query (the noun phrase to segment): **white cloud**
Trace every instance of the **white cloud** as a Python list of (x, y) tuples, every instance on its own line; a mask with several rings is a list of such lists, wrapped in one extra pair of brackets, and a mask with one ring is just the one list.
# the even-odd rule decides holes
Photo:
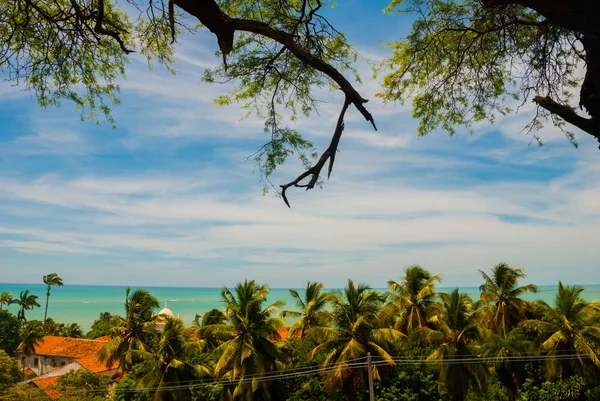
[[(59, 226), (24, 230), (7, 224), (0, 230), (0, 234), (19, 237), (0, 242), (0, 246), (27, 252), (95, 253), (125, 255), (131, 252), (148, 252), (160, 262), (168, 264), (171, 258), (184, 258), (199, 263), (236, 259), (246, 274), (255, 274), (280, 265), (270, 276), (271, 285), (289, 283), (294, 277), (305, 280), (307, 272), (327, 271), (328, 281), (349, 276), (382, 281), (398, 275), (399, 269), (410, 263), (420, 263), (447, 276), (452, 283), (459, 284), (461, 274), (507, 259), (537, 272), (540, 280), (545, 265), (592, 263), (600, 254), (592, 240), (600, 222), (600, 214), (596, 204), (598, 176), (580, 181), (580, 176), (590, 176), (577, 170), (568, 176), (547, 182), (524, 183), (512, 182), (469, 185), (462, 188), (434, 188), (443, 183), (443, 176), (423, 188), (405, 184), (402, 179), (387, 180), (373, 177), (372, 182), (357, 182), (340, 167), (339, 178), (328, 183), (325, 190), (308, 194), (297, 191), (293, 196), (293, 209), (288, 210), (278, 198), (260, 197), (255, 186), (237, 194), (211, 189), (209, 183), (219, 179), (219, 173), (205, 174), (200, 170), (172, 180), (159, 177), (80, 177), (65, 179), (58, 176), (43, 177), (28, 183), (2, 182), (0, 199), (25, 202), (32, 208), (46, 208), (70, 221), (68, 232)], [(227, 282), (230, 278), (214, 272), (215, 277)], [(92, 212), (69, 218), (71, 212)], [(515, 222), (503, 220), (504, 215), (513, 216)], [(290, 273), (298, 268), (304, 273)], [(366, 265), (372, 273), (363, 272)]]
[[(526, 267), (532, 281), (551, 283), (564, 276), (564, 266), (578, 267), (569, 278), (580, 278), (600, 260), (600, 252), (593, 240), (600, 222), (599, 195), (600, 169), (596, 154), (587, 150), (574, 152), (551, 131), (546, 139), (553, 138), (543, 150), (527, 148), (518, 132), (528, 117), (527, 113), (499, 120), (494, 126), (480, 125), (474, 137), (449, 138), (439, 131), (426, 138), (417, 138), (408, 106), (383, 104), (372, 96), (381, 89), (364, 62), (358, 66), (365, 83), (356, 87), (371, 100), (367, 105), (380, 129), (375, 132), (353, 108), (348, 111), (345, 131), (332, 177), (322, 190), (290, 189), (291, 211), (277, 197), (261, 197), (258, 177), (250, 174), (252, 166), (242, 161), (265, 137), (262, 120), (253, 117), (240, 121), (245, 113), (239, 106), (215, 108), (211, 101), (232, 87), (228, 85), (207, 85), (201, 82), (203, 68), (215, 65), (213, 36), (206, 42), (184, 42), (176, 55), (177, 76), (163, 71), (149, 71), (137, 59), (122, 86), (123, 105), (115, 109), (118, 131), (94, 138), (89, 125), (62, 124), (78, 117), (77, 112), (32, 112), (27, 132), (13, 141), (9, 153), (30, 152), (31, 164), (5, 164), (7, 173), (0, 178), (0, 252), (27, 253), (35, 269), (58, 263), (79, 282), (112, 283), (140, 278), (150, 285), (154, 272), (171, 271), (167, 284), (206, 285), (230, 284), (250, 276), (277, 286), (297, 285), (309, 279), (340, 287), (348, 276), (382, 287), (389, 278), (398, 278), (406, 265), (418, 263), (445, 276), (449, 285), (479, 283), (476, 269), (487, 269), (501, 260)], [(292, 123), (321, 149), (329, 142), (341, 105), (341, 93), (323, 90), (315, 93), (324, 103), (317, 114)], [(69, 168), (41, 164), (43, 154), (90, 156)], [(300, 165), (289, 163), (274, 175), (273, 183), (286, 182), (302, 172)], [(564, 167), (551, 178), (525, 179), (527, 168), (549, 169), (560, 163)], [(28, 274), (13, 255), (6, 281), (27, 281)], [(482, 148), (479, 141), (491, 140), (485, 133), (498, 128), (508, 141)], [(477, 174), (495, 173), (508, 175), (501, 179), (472, 178)], [(103, 166), (102, 152), (117, 155), (109, 167)], [(89, 153), (101, 153), (96, 160)]]

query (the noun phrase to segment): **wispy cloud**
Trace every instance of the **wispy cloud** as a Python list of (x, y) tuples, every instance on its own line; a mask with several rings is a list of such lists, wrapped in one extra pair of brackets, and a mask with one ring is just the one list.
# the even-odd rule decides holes
[[(438, 131), (425, 138), (416, 137), (416, 122), (410, 118), (409, 105), (384, 104), (373, 96), (380, 89), (366, 61), (358, 65), (364, 82), (356, 87), (372, 100), (367, 105), (377, 120), (379, 130), (375, 132), (356, 110), (348, 110), (345, 130), (332, 177), (321, 190), (290, 189), (291, 210), (272, 194), (261, 197), (259, 177), (252, 174), (252, 164), (243, 160), (267, 139), (260, 117), (243, 118), (246, 112), (238, 106), (215, 108), (212, 100), (232, 87), (201, 83), (203, 69), (219, 62), (214, 56), (214, 36), (200, 35), (182, 43), (176, 55), (177, 75), (158, 69), (150, 72), (142, 60), (135, 60), (122, 87), (122, 105), (114, 110), (118, 129), (78, 122), (78, 112), (68, 109), (39, 110), (33, 100), (19, 99), (19, 117), (3, 116), (12, 122), (10, 136), (3, 137), (0, 165), (5, 173), (0, 178), (0, 257), (7, 261), (3, 280), (23, 282), (52, 268), (70, 282), (221, 286), (252, 277), (276, 286), (293, 286), (310, 279), (340, 287), (349, 276), (382, 287), (389, 278), (398, 278), (404, 266), (418, 262), (445, 277), (447, 285), (478, 284), (476, 269), (485, 269), (502, 260), (525, 266), (533, 282), (552, 283), (565, 276), (564, 267), (572, 267), (567, 278), (581, 282), (600, 260), (600, 252), (594, 240), (600, 221), (600, 168), (596, 152), (583, 137), (581, 150), (574, 150), (552, 127), (543, 135), (549, 144), (541, 148), (527, 145), (529, 138), (519, 134), (532, 110), (488, 124), (478, 124), (472, 137), (463, 130), (453, 139)], [(317, 115), (289, 122), (322, 149), (328, 144), (342, 103), (338, 91), (316, 91), (315, 95), (324, 102)], [(271, 177), (274, 183), (287, 182), (304, 170), (293, 160)], [(374, 52), (367, 57), (375, 60), (382, 55)]]

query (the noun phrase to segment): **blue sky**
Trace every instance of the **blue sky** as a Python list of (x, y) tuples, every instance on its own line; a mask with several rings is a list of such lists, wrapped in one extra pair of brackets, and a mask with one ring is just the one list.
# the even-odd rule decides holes
[[(319, 280), (330, 286), (342, 286), (348, 277), (382, 288), (389, 279), (399, 279), (405, 266), (418, 263), (443, 277), (443, 286), (480, 284), (478, 269), (488, 270), (500, 261), (524, 267), (530, 281), (540, 284), (600, 282), (597, 271), (600, 252), (595, 241), (600, 225), (600, 155), (593, 141), (578, 133), (581, 149), (574, 149), (559, 131), (549, 126), (540, 133), (546, 146), (529, 145), (533, 138), (520, 132), (534, 112), (529, 106), (492, 124), (479, 124), (472, 135), (460, 130), (452, 139), (442, 132), (418, 139), (408, 105), (385, 105), (372, 97), (379, 89), (378, 79), (372, 79), (368, 63), (390, 54), (382, 44), (406, 32), (409, 26), (405, 18), (383, 15), (372, 2), (343, 0), (330, 16), (360, 52), (359, 68), (364, 82), (356, 87), (366, 97), (380, 129), (375, 133), (354, 109), (349, 112), (334, 172), (322, 190), (290, 190), (291, 210), (272, 194), (262, 197), (259, 177), (245, 158), (266, 141), (262, 121), (252, 117), (241, 121), (244, 112), (236, 106), (217, 108), (211, 101), (228, 90), (227, 86), (201, 83), (202, 70), (217, 63), (215, 38), (206, 31), (182, 37), (176, 55), (176, 76), (160, 69), (149, 71), (144, 62), (134, 57), (122, 86), (122, 105), (114, 108), (117, 128), (80, 121), (78, 112), (66, 103), (60, 108), (40, 109), (32, 95), (5, 83), (0, 84), (0, 263), (3, 282), (39, 282), (44, 274), (57, 271), (66, 283), (101, 284), (200, 286), (231, 285), (247, 277), (276, 287), (298, 287), (308, 280)], [(320, 98), (327, 101), (318, 114), (294, 123), (321, 151), (330, 138), (341, 102), (340, 93), (318, 92)], [(285, 183), (301, 172), (300, 165), (292, 160), (272, 178), (274, 183)]]

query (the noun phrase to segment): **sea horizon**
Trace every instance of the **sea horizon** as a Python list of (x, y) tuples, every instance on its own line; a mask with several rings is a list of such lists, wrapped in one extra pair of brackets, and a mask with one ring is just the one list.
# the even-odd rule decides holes
[[(103, 311), (119, 315), (124, 315), (125, 290), (129, 287), (133, 290), (140, 288), (148, 289), (159, 301), (160, 306), (159, 310), (167, 306), (175, 315), (180, 317), (186, 326), (191, 325), (196, 315), (201, 315), (214, 308), (222, 309), (221, 289), (225, 286), (217, 287), (150, 286), (64, 284), (62, 287), (52, 287), (47, 316), (58, 323), (78, 323), (84, 333), (88, 332), (94, 322)], [(23, 289), (38, 296), (39, 308), (26, 312), (26, 319), (31, 320), (43, 320), (46, 294), (46, 285), (42, 283), (0, 283), (0, 292), (9, 291), (15, 299)], [(296, 309), (295, 302), (289, 293), (289, 289), (301, 290), (305, 287), (271, 287), (267, 300), (269, 304), (279, 300), (286, 301), (285, 309)], [(530, 301), (540, 299), (552, 304), (558, 285), (540, 285), (539, 293), (526, 293), (522, 298)], [(584, 287), (582, 295), (584, 299), (589, 300), (600, 298), (600, 284), (568, 284)], [(458, 288), (475, 299), (479, 298), (479, 286), (440, 286), (436, 289), (441, 292), (448, 292)], [(16, 315), (18, 305), (10, 305), (7, 309)], [(340, 289), (339, 287), (324, 288), (327, 291)], [(373, 288), (385, 292), (388, 288)]]

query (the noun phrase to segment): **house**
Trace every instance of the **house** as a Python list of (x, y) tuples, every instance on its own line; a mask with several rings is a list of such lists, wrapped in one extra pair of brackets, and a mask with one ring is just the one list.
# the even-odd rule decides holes
[(54, 388), (57, 384), (59, 377), (71, 371), (83, 369), (81, 365), (76, 362), (72, 362), (61, 367), (53, 370), (45, 374), (17, 384), (18, 386), (27, 385), (38, 388), (43, 391), (50, 400), (56, 400), (65, 395)]
[(102, 373), (111, 376), (116, 373), (117, 365), (108, 367), (98, 357), (98, 351), (109, 342), (110, 337), (103, 337), (93, 340), (52, 336), (45, 336), (35, 348), (31, 355), (19, 354), (19, 360), (21, 369), (29, 369), (37, 376), (44, 375), (54, 370), (65, 366), (71, 363), (76, 362), (85, 369), (97, 373)]
[(45, 336), (35, 348), (31, 355), (19, 354), (19, 360), (21, 369), (32, 373), (38, 377), (17, 384), (34, 386), (42, 390), (52, 401), (60, 398), (61, 394), (53, 388), (59, 377), (71, 371), (83, 369), (96, 373), (104, 374), (114, 378), (117, 372), (118, 364), (108, 366), (98, 358), (98, 351), (111, 340), (108, 336), (92, 340), (52, 336)]

